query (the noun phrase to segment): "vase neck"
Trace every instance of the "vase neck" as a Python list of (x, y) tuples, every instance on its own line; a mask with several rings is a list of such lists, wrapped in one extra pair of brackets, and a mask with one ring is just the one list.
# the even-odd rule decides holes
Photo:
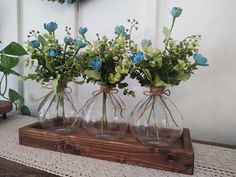
[(167, 87), (151, 87), (149, 91), (144, 91), (144, 94), (148, 96), (159, 96), (164, 95), (169, 96), (170, 94), (170, 90), (168, 89), (165, 88)]
[(58, 92), (63, 91), (64, 91), (65, 88), (67, 88), (67, 83), (58, 83), (57, 90)]
[(105, 93), (112, 91), (110, 90), (114, 90), (112, 86), (106, 85), (101, 85), (100, 87), (100, 91), (105, 92), (107, 92)]

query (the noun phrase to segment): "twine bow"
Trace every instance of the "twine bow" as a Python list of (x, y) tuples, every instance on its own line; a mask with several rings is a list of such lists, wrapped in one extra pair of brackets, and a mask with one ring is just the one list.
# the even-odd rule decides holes
[[(39, 112), (47, 100), (48, 100), (49, 96), (51, 96), (54, 92), (54, 96), (52, 100), (53, 102), (56, 98), (56, 95), (54, 91), (52, 90), (50, 89), (53, 89), (52, 84), (49, 84), (45, 85), (45, 89), (46, 88), (51, 90), (49, 93), (38, 99), (35, 101), (39, 101), (42, 100), (38, 107), (38, 112)], [(72, 103), (72, 102), (68, 96), (66, 95), (69, 94), (73, 91), (72, 90), (70, 87), (68, 87), (66, 83), (62, 83), (64, 84), (58, 84), (57, 89), (60, 93), (60, 91), (64, 91), (65, 99), (71, 103), (73, 107), (76, 111), (78, 113), (77, 109), (75, 107)]]
[(165, 89), (164, 87), (162, 88), (151, 88), (149, 91), (147, 90), (143, 92), (145, 94), (143, 95), (150, 96), (164, 96), (162, 95), (170, 96), (170, 94), (171, 94), (169, 89)]
[(92, 93), (93, 96), (87, 100), (83, 107), (79, 110), (81, 111), (82, 110), (96, 98), (99, 94), (104, 93), (108, 94), (108, 98), (113, 106), (115, 110), (115, 117), (116, 115), (117, 109), (120, 109), (120, 114), (123, 119), (122, 111), (123, 113), (123, 110), (126, 110), (125, 104), (122, 100), (118, 95), (116, 96), (114, 95), (118, 93), (118, 90), (114, 88), (110, 87), (106, 85), (102, 85), (99, 90), (97, 90), (93, 92)]

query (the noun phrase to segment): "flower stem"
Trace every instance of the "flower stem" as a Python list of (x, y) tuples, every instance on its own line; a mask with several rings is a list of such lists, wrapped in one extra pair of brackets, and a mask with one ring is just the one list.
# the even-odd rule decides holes
[(165, 43), (165, 47), (164, 54), (166, 54), (166, 52), (169, 42), (170, 38), (174, 25), (176, 17), (173, 17), (171, 28), (168, 36)]
[(103, 92), (103, 96), (102, 111), (102, 115), (100, 123), (101, 133), (101, 135), (103, 135), (103, 131), (107, 124), (107, 120), (106, 109), (106, 99), (107, 97), (106, 92)]

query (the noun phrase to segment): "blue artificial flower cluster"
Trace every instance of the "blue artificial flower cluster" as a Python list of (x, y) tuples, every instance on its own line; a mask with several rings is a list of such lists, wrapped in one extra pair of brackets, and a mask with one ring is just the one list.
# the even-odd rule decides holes
[(33, 48), (39, 48), (40, 46), (40, 42), (37, 40), (33, 40), (30, 42), (30, 46)]
[(128, 33), (127, 35), (126, 30), (124, 26), (123, 25), (119, 25), (117, 26), (116, 26), (114, 30), (115, 34), (120, 35), (122, 35), (127, 38), (128, 37)]
[(81, 27), (79, 28), (79, 32), (82, 36), (83, 35), (89, 30), (85, 27)]
[(171, 11), (172, 16), (175, 18), (180, 16), (182, 12), (182, 9), (178, 7), (173, 7)]
[(193, 57), (194, 61), (195, 59), (195, 64), (201, 66), (207, 66), (210, 64), (207, 64), (207, 58), (204, 57), (200, 54), (194, 54)]
[(74, 40), (69, 36), (66, 36), (64, 39), (64, 43), (68, 45), (69, 44)]
[(90, 61), (92, 62), (90, 63), (93, 70), (99, 70), (101, 68), (102, 64), (102, 60), (101, 59), (97, 57), (98, 58), (94, 58)]
[(58, 54), (58, 50), (54, 49), (49, 49), (48, 51), (48, 55), (51, 57), (56, 57)]
[(78, 48), (82, 48), (86, 47), (86, 42), (85, 44), (82, 40), (78, 39), (74, 39), (73, 42), (74, 45), (80, 47)]
[(135, 52), (137, 53), (133, 53), (133, 55), (131, 57), (132, 61), (136, 64), (142, 62), (140, 61), (144, 60), (144, 53), (142, 52)]
[(51, 23), (44, 23), (44, 28), (50, 33), (54, 32), (58, 27), (57, 23), (53, 22), (49, 22)]

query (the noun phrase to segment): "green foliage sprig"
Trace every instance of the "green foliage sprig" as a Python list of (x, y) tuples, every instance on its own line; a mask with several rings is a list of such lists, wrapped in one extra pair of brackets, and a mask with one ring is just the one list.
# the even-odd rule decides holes
[[(163, 33), (165, 37), (164, 42), (165, 47), (163, 51), (157, 48), (152, 48), (152, 41), (144, 39), (141, 44), (142, 44), (142, 51), (140, 50), (132, 55), (131, 57), (134, 63), (134, 68), (130, 71), (131, 78), (136, 78), (142, 86), (157, 87), (163, 87), (177, 85), (182, 81), (188, 80), (193, 72), (193, 70), (196, 70), (198, 66), (208, 66), (207, 59), (200, 54), (198, 52), (199, 43), (200, 37), (199, 35), (195, 35), (187, 37), (183, 41), (179, 42), (171, 38), (171, 34), (176, 20), (176, 18), (180, 16), (182, 12), (181, 8), (174, 7), (171, 12), (173, 17), (172, 24), (170, 29), (166, 27), (163, 28)], [(193, 58), (195, 62), (191, 62), (191, 58)]]
[[(13, 89), (9, 88), (8, 90), (8, 79), (10, 75), (14, 75), (18, 77), (21, 77), (21, 75), (13, 69), (18, 65), (19, 61), (19, 57), (25, 55), (27, 55), (27, 53), (18, 43), (14, 42), (12, 42), (2, 50), (0, 52), (0, 71), (1, 75), (0, 82), (0, 96), (5, 99), (10, 101), (15, 105), (16, 109), (16, 111), (20, 105), (20, 110), (22, 114), (26, 115), (30, 115), (31, 114), (28, 108), (24, 103), (24, 98), (18, 92)], [(5, 95), (8, 93), (8, 96)]]

